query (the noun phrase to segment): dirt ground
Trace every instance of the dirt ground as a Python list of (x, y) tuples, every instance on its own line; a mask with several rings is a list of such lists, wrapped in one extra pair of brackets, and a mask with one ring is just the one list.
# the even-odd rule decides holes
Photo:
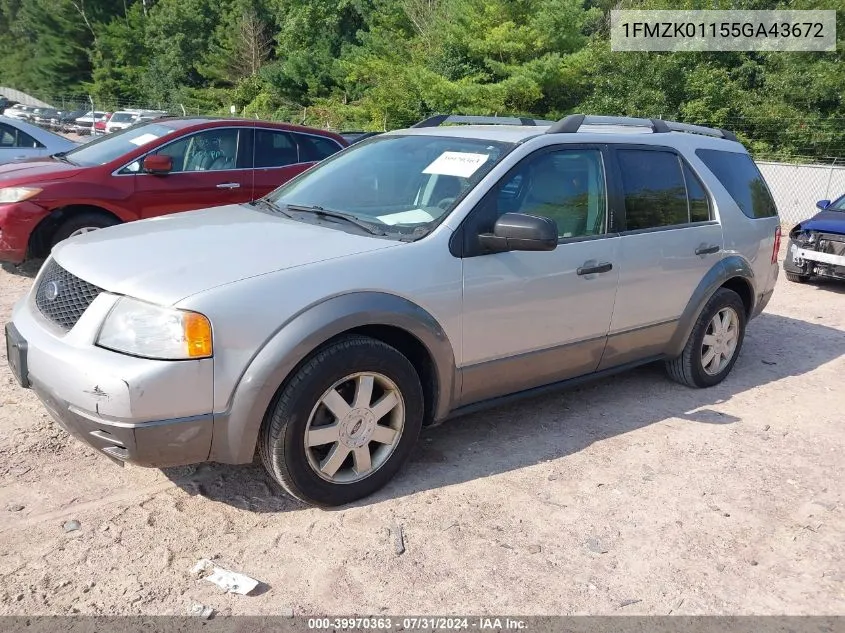
[[(455, 420), (424, 434), (415, 457), (399, 477), (376, 497), (335, 512), (306, 508), (284, 497), (258, 467), (230, 467), (211, 464), (163, 471), (118, 466), (65, 434), (49, 418), (32, 393), (17, 387), (3, 362), (0, 377), (0, 614), (184, 614), (197, 602), (224, 614), (370, 615), (481, 614), (845, 614), (845, 515), (843, 511), (845, 284), (795, 285), (781, 277), (767, 312), (750, 324), (743, 352), (731, 376), (720, 387), (694, 391), (667, 381), (659, 367), (650, 367), (574, 390)], [(194, 579), (188, 571), (200, 558), (210, 558), (264, 582), (255, 596), (224, 594), (213, 584)], [(15, 301), (32, 281), (26, 274), (0, 271), (0, 316), (5, 322)], [(398, 555), (390, 528), (401, 525), (405, 551)], [(74, 519), (81, 527), (68, 533), (63, 526)]]

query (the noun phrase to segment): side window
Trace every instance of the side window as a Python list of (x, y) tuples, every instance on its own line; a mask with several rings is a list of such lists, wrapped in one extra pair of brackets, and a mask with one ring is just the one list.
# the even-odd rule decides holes
[(169, 156), (173, 159), (173, 173), (195, 171), (215, 171), (228, 170), (237, 168), (237, 161), (239, 137), (239, 130), (228, 128), (223, 129), (212, 129), (186, 137), (163, 147), (154, 153)]
[(11, 126), (4, 124), (0, 124), (0, 148), (25, 148), (30, 149), (44, 147), (41, 144), (29, 135)]
[(303, 162), (317, 162), (326, 158), (339, 151), (341, 148), (337, 143), (332, 140), (316, 136), (301, 134), (295, 134), (296, 139), (300, 149), (300, 160)]
[(728, 192), (744, 214), (750, 218), (760, 218), (777, 216), (777, 208), (769, 190), (759, 170), (748, 154), (706, 149), (697, 149), (696, 154), (716, 177)]
[(626, 230), (640, 230), (688, 223), (690, 219), (684, 178), (678, 156), (671, 152), (647, 150), (623, 149), (617, 152), (623, 187), (626, 216)]
[(688, 165), (684, 164), (684, 175), (689, 203), (690, 222), (702, 222), (711, 220), (711, 213), (709, 199), (700, 180), (692, 171)]
[(254, 168), (264, 168), (281, 167), (299, 163), (299, 152), (292, 135), (287, 132), (262, 129), (255, 129)]
[(0, 124), (0, 148), (12, 148), (16, 146), (16, 141), (15, 130), (9, 126), (4, 124)]
[(590, 236), (604, 234), (606, 226), (606, 190), (602, 156), (598, 150), (585, 149), (552, 151), (529, 157), (523, 161), (514, 173), (498, 184), (495, 191), (497, 206), (497, 217), (510, 211), (551, 218), (557, 222), (559, 236), (563, 238)]

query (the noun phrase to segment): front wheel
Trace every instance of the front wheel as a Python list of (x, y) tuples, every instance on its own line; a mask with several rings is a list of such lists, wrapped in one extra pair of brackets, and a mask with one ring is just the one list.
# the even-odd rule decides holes
[(739, 295), (733, 291), (725, 288), (720, 288), (709, 300), (700, 314), (681, 355), (666, 362), (667, 374), (675, 381), (688, 386), (701, 388), (713, 386), (724, 380), (730, 372), (739, 355), (744, 338), (746, 323), (745, 307)]
[(408, 458), (422, 426), (424, 399), (419, 377), (410, 361), (395, 348), (369, 337), (354, 336), (339, 340), (320, 350), (301, 367), (282, 390), (268, 413), (261, 431), (259, 450), (264, 467), (287, 492), (305, 502), (322, 506), (343, 505), (369, 495), (386, 485)]
[(82, 212), (71, 215), (59, 225), (55, 232), (51, 241), (51, 246), (54, 246), (65, 239), (118, 224), (119, 220), (111, 216), (104, 213), (90, 212)]

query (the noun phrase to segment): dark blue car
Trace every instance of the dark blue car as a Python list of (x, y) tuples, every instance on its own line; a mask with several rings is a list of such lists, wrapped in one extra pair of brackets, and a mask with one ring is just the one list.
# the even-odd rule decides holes
[(809, 219), (801, 222), (790, 231), (788, 250), (783, 265), (787, 279), (794, 282), (803, 283), (814, 277), (821, 277), (845, 280), (845, 194), (832, 202), (828, 200), (821, 200), (816, 205), (821, 211)]

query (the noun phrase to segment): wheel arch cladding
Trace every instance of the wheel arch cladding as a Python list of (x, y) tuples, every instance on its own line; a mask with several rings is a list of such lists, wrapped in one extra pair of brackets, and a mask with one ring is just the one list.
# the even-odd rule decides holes
[(356, 292), (329, 298), (300, 312), (285, 323), (256, 354), (236, 385), (228, 410), (214, 416), (214, 432), (210, 460), (226, 463), (249, 463), (253, 459), (257, 438), (266, 413), (289, 377), (318, 349), (341, 336), (351, 334), (371, 336), (395, 347), (408, 357), (419, 373), (427, 400), (426, 423), (444, 418), (452, 405), (454, 395), (455, 361), (452, 346), (439, 322), (428, 312), (413, 302), (395, 295), (377, 292)]
[(30, 253), (36, 257), (46, 257), (50, 251), (50, 241), (63, 222), (75, 215), (86, 213), (94, 213), (115, 219), (120, 223), (126, 220), (113, 211), (104, 207), (90, 204), (68, 204), (51, 210), (33, 229), (30, 234), (28, 248)]
[(701, 311), (709, 300), (718, 289), (724, 287), (734, 291), (740, 296), (746, 309), (746, 317), (750, 319), (753, 312), (755, 303), (754, 274), (750, 265), (741, 257), (733, 255), (721, 260), (712, 266), (704, 276), (695, 290), (679, 320), (676, 330), (668, 346), (666, 355), (671, 358), (681, 354)]

